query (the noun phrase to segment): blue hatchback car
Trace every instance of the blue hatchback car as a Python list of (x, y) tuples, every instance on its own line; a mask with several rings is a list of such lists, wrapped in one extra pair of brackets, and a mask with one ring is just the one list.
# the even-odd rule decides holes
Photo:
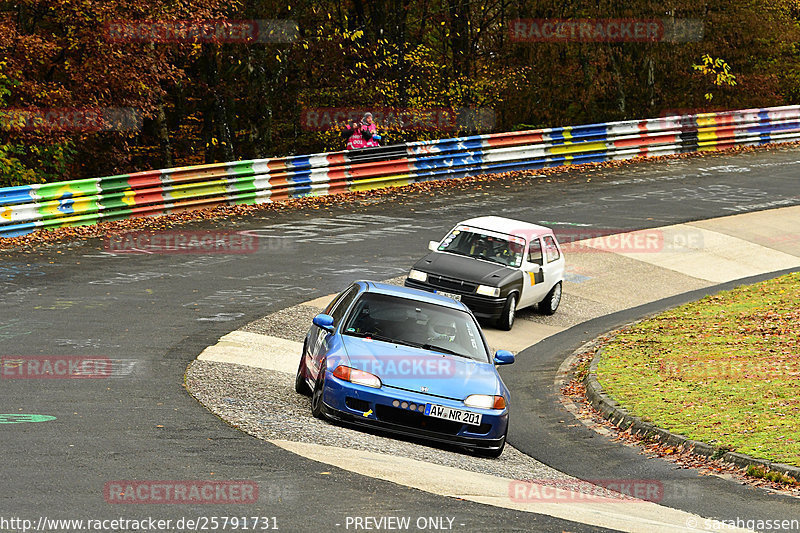
[(338, 295), (322, 313), (314, 317), (312, 326), (306, 336), (295, 384), (297, 392), (312, 396), (311, 407), (314, 416), (462, 446), (486, 456), (500, 456), (505, 445), (508, 423), (510, 393), (496, 370), (496, 365), (514, 363), (514, 354), (501, 350), (492, 356), (477, 321), (466, 306), (446, 297), (414, 289), (360, 280)]

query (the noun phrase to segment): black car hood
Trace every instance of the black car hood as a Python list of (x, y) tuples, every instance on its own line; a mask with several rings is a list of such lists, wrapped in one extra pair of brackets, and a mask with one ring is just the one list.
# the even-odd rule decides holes
[(444, 276), (478, 284), (493, 286), (499, 286), (506, 280), (515, 275), (519, 275), (519, 271), (499, 264), (459, 255), (437, 252), (432, 252), (418, 261), (413, 268), (427, 273)]

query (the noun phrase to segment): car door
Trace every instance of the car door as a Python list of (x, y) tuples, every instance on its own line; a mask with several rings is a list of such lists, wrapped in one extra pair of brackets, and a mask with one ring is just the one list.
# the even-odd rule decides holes
[(531, 306), (542, 300), (546, 295), (550, 288), (546, 285), (545, 280), (546, 274), (544, 269), (545, 261), (545, 254), (540, 237), (533, 237), (530, 241), (521, 268), (523, 275), (522, 291), (519, 308)]
[(565, 268), (565, 260), (556, 239), (553, 235), (546, 235), (542, 237), (543, 249), (543, 262), (542, 266), (544, 294), (539, 301), (541, 301), (555, 284), (563, 280)]
[[(320, 368), (321, 361), (325, 359), (328, 351), (328, 344), (331, 334), (319, 327), (313, 325), (311, 335), (309, 336), (308, 345), (309, 357), (306, 362), (308, 366), (311, 370), (311, 374), (316, 378)], [(334, 321), (334, 328), (338, 328), (348, 308), (358, 294), (359, 289), (357, 285), (353, 285), (333, 300), (323, 312), (333, 317)]]

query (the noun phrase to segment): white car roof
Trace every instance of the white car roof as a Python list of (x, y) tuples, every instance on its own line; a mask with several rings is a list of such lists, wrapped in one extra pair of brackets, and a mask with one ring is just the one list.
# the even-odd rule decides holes
[(547, 227), (517, 220), (494, 216), (485, 216), (465, 220), (459, 223), (459, 225), (465, 225), (487, 230), (528, 238), (533, 237), (552, 234), (552, 230)]

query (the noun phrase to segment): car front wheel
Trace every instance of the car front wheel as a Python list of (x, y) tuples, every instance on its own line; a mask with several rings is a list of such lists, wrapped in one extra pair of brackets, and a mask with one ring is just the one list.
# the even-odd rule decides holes
[(550, 291), (545, 298), (539, 305), (539, 309), (542, 314), (551, 315), (555, 313), (560, 303), (562, 295), (562, 282), (559, 281)]
[(320, 370), (313, 392), (311, 402), (311, 408), (312, 414), (315, 418), (324, 419), (323, 406), (323, 398), (325, 375), (325, 367), (321, 366)]
[(303, 351), (297, 372), (295, 382), (295, 391), (300, 394), (307, 396), (311, 395), (311, 391), (306, 381), (305, 354), (305, 346), (304, 344)]
[(508, 331), (512, 329), (515, 317), (516, 301), (516, 294), (513, 293), (508, 296), (500, 318), (498, 321), (498, 325), (499, 329)]

